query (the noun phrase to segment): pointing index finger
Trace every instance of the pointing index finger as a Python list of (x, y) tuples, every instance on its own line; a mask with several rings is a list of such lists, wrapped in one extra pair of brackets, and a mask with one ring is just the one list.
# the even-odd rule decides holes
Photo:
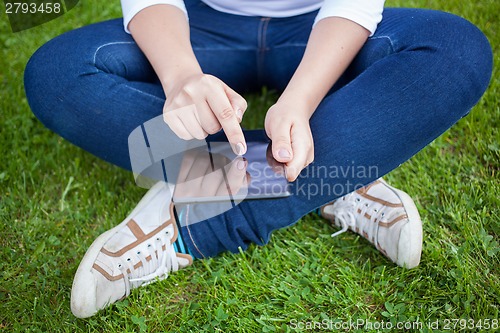
[(211, 109), (217, 118), (225, 133), (231, 145), (234, 152), (238, 155), (243, 155), (246, 151), (246, 144), (244, 136), (235, 111), (223, 89), (222, 88), (215, 93), (208, 96), (208, 103)]

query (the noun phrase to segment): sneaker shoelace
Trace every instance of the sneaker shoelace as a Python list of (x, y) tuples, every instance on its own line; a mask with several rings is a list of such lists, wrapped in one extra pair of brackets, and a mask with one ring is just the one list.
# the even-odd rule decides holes
[(123, 274), (125, 283), (126, 297), (130, 294), (131, 287), (135, 288), (142, 285), (146, 285), (153, 282), (158, 278), (167, 277), (169, 272), (179, 270), (179, 265), (174, 247), (171, 243), (170, 231), (166, 230), (158, 235), (155, 239), (145, 243), (142, 249), (138, 249), (134, 254), (133, 257), (123, 258), (118, 267)]
[(383, 205), (374, 204), (372, 207), (373, 202), (362, 197), (357, 192), (353, 192), (335, 201), (332, 208), (332, 213), (335, 217), (335, 223), (341, 227), (342, 229), (332, 234), (331, 237), (335, 237), (345, 232), (350, 228), (354, 231), (364, 234), (366, 233), (367, 238), (375, 244), (378, 242), (378, 223), (383, 218), (388, 219), (392, 215), (397, 214), (397, 210), (391, 208)]

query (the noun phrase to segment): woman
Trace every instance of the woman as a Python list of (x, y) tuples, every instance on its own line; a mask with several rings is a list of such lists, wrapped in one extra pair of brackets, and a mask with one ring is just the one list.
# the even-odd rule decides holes
[[(79, 317), (91, 316), (100, 309), (128, 295), (131, 289), (167, 276), (169, 272), (190, 265), (193, 259), (213, 256), (226, 250), (235, 252), (251, 243), (265, 244), (273, 230), (291, 225), (306, 214), (321, 207), (321, 213), (344, 230), (348, 228), (364, 236), (385, 255), (400, 266), (411, 268), (419, 264), (422, 242), (422, 229), (419, 215), (411, 198), (378, 178), (400, 165), (468, 113), (484, 92), (490, 79), (492, 63), (491, 49), (484, 35), (467, 21), (447, 13), (417, 9), (383, 9), (383, 0), (303, 0), (299, 1), (157, 0), (144, 1), (122, 0), (124, 19), (107, 21), (71, 31), (50, 41), (35, 53), (26, 68), (25, 85), (29, 103), (36, 115), (46, 126), (78, 146), (111, 163), (131, 169), (127, 138), (135, 128), (162, 114), (168, 127), (181, 139), (202, 139), (223, 130), (237, 155), (246, 153), (246, 140), (239, 124), (248, 106), (241, 93), (258, 90), (263, 85), (281, 92), (279, 99), (267, 112), (264, 127), (272, 142), (272, 153), (275, 159), (285, 164), (293, 195), (284, 199), (245, 201), (226, 212), (192, 225), (185, 211), (176, 220), (171, 201), (170, 187), (161, 181), (155, 185), (122, 223), (99, 237), (88, 250), (75, 276), (71, 303), (73, 313)], [(343, 170), (376, 168), (377, 172), (345, 172), (334, 175), (316, 172), (321, 166)], [(308, 188), (324, 189), (341, 189), (311, 194)]]

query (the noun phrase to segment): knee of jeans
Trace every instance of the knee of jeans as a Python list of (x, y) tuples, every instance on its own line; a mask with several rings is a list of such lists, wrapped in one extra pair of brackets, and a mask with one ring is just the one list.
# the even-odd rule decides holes
[(51, 98), (49, 89), (46, 88), (50, 85), (50, 79), (49, 75), (50, 71), (48, 64), (50, 61), (50, 45), (44, 44), (31, 56), (25, 68), (24, 75), (24, 84), (25, 92), (29, 106), (36, 117), (45, 125), (49, 128), (49, 116), (51, 109), (47, 104), (47, 101)]
[(28, 103), (35, 116), (48, 128), (59, 134), (64, 136), (69, 120), (74, 119), (75, 107), (75, 99), (74, 88), (81, 84), (76, 78), (85, 71), (90, 72), (85, 65), (84, 55), (83, 57), (81, 50), (75, 50), (77, 44), (72, 44), (67, 41), (71, 39), (67, 36), (61, 35), (49, 41), (40, 47), (30, 58), (25, 68), (24, 77), (24, 83), (25, 91)]
[(493, 55), (491, 46), (487, 38), (480, 29), (470, 22), (464, 19), (455, 16), (457, 22), (453, 25), (450, 24), (450, 34), (453, 30), (458, 39), (452, 44), (456, 47), (453, 58), (457, 64), (460, 64), (463, 70), (466, 81), (469, 81), (468, 89), (475, 95), (476, 103), (487, 88), (491, 79), (493, 64)]
[(107, 43), (98, 47), (93, 56), (93, 64), (98, 70), (125, 78), (128, 80), (135, 81), (156, 80), (156, 75), (148, 60), (134, 41), (121, 41), (115, 42)]
[(439, 30), (438, 35), (440, 40), (435, 40), (432, 45), (442, 57), (441, 61), (447, 68), (450, 81), (460, 82), (460, 89), (463, 94), (467, 95), (472, 107), (479, 99), (483, 94), (488, 86), (492, 73), (493, 57), (491, 45), (486, 37), (479, 28), (464, 18), (449, 13), (441, 12), (436, 12), (434, 17), (430, 20), (428, 29), (433, 29), (433, 32), (428, 31), (424, 33), (430, 33), (436, 35), (436, 30)]
[(491, 79), (493, 68), (493, 55), (492, 48), (487, 38), (480, 29), (465, 19), (461, 19), (461, 28), (462, 39), (456, 44), (460, 51), (455, 54), (454, 60), (462, 70), (457, 77), (463, 79), (462, 91), (464, 95), (469, 97), (469, 108), (466, 113), (462, 117), (468, 115), (472, 108), (480, 99), (488, 88)]

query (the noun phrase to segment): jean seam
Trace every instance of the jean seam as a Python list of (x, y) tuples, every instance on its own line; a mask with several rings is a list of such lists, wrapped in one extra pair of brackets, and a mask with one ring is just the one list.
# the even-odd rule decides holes
[(143, 95), (151, 97), (158, 100), (158, 101), (165, 102), (165, 99), (159, 97), (148, 93), (133, 87), (122, 83), (127, 88), (142, 94)]
[[(102, 49), (108, 46), (116, 45), (135, 44), (137, 44), (133, 41), (128, 41), (130, 42), (112, 42), (101, 45), (94, 52), (92, 65), (96, 68), (97, 72), (96, 74), (100, 72), (104, 72), (104, 71), (98, 68), (96, 62), (98, 52)], [(128, 85), (122, 82), (118, 83), (122, 84), (129, 89), (142, 94), (143, 95), (151, 97), (160, 101), (164, 101), (165, 100), (159, 97), (145, 92)]]
[(273, 50), (282, 48), (291, 47), (299, 47), (303, 48), (307, 46), (307, 44), (305, 43), (288, 43), (290, 44), (286, 44), (275, 46), (274, 45)]
[(221, 47), (213, 48), (207, 47), (209, 48), (199, 47), (193, 47), (192, 49), (195, 51), (254, 51), (257, 49), (253, 48), (248, 48), (230, 47)]
[[(201, 251), (195, 241), (191, 232), (190, 228), (189, 223), (186, 222), (186, 228), (188, 232), (188, 235), (194, 247), (194, 251), (195, 250), (200, 254), (202, 258), (206, 258), (206, 257)], [(187, 216), (186, 219), (187, 221)]]
[(389, 41), (391, 48), (392, 53), (396, 52), (395, 51), (395, 49), (394, 44), (392, 40), (389, 36), (383, 35), (385, 36), (379, 36), (371, 37), (367, 40), (385, 39), (387, 39)]
[(262, 82), (263, 70), (264, 60), (264, 56), (266, 49), (266, 38), (267, 30), (270, 19), (263, 17), (260, 21), (258, 29), (257, 52), (256, 57), (257, 55), (257, 73), (258, 81)]
[(113, 45), (126, 44), (137, 44), (134, 42), (111, 42), (102, 45), (98, 47), (94, 53), (93, 58), (93, 66), (96, 67), (96, 60), (97, 54), (102, 48)]

